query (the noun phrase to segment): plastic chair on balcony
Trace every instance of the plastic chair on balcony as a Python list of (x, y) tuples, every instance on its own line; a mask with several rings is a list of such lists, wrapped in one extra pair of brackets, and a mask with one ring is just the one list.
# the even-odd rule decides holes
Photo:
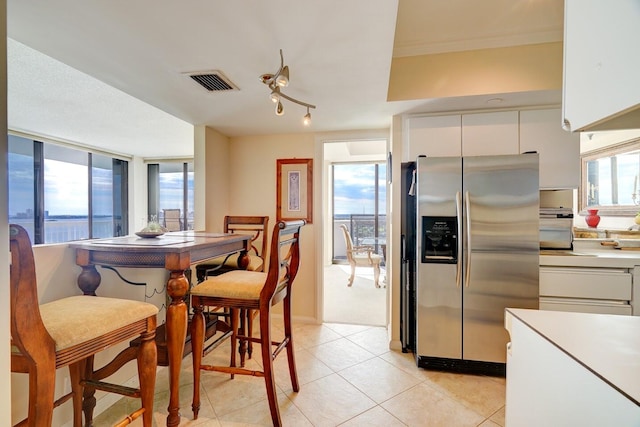
[[(192, 409), (197, 420), (200, 404), (200, 380), (201, 370), (216, 371), (231, 374), (231, 379), (236, 374), (258, 376), (264, 377), (272, 420), (274, 427), (282, 425), (278, 406), (273, 361), (282, 350), (286, 349), (292, 387), (295, 392), (299, 391), (299, 386), (295, 363), (291, 319), (291, 294), (292, 286), (297, 274), (300, 260), (299, 239), (300, 228), (306, 223), (302, 221), (278, 222), (273, 229), (270, 250), (268, 272), (236, 270), (208, 278), (191, 289), (191, 301), (194, 313), (191, 325), (194, 382)], [(202, 349), (204, 341), (204, 309), (209, 306), (221, 307), (229, 309), (231, 326), (231, 360), (229, 366), (202, 365)], [(258, 371), (236, 367), (236, 344), (239, 339), (261, 344), (263, 371)], [(239, 312), (243, 310), (259, 310), (260, 337), (256, 338), (246, 334), (246, 330), (238, 327)], [(271, 332), (271, 307), (279, 302), (283, 302), (284, 337), (281, 342), (272, 341)]]
[[(94, 392), (98, 390), (141, 399), (141, 407), (125, 418), (118, 426), (127, 425), (142, 414), (144, 427), (151, 427), (157, 362), (157, 351), (155, 341), (157, 307), (148, 303), (131, 300), (90, 296), (74, 296), (39, 305), (34, 259), (28, 234), (21, 226), (12, 224), (9, 229), (11, 258), (10, 275), (11, 337), (11, 372), (29, 374), (29, 399), (28, 418), (19, 424), (42, 427), (52, 425), (53, 409), (72, 398), (74, 427), (81, 427), (83, 410), (86, 425), (92, 425), (93, 409), (95, 403)], [(103, 382), (128, 362), (137, 358), (139, 389)], [(137, 348), (126, 348), (109, 363), (98, 370), (94, 370), (94, 355), (119, 343), (125, 342), (138, 336), (142, 344)], [(56, 369), (69, 366), (71, 392), (55, 400), (55, 383)]]
[(380, 288), (380, 265), (383, 259), (381, 255), (375, 253), (374, 247), (369, 245), (354, 245), (351, 235), (346, 225), (342, 224), (339, 226), (342, 229), (346, 246), (346, 256), (351, 268), (351, 274), (348, 282), (348, 286), (352, 286), (355, 277), (356, 267), (372, 267), (374, 274), (374, 283), (376, 288)]

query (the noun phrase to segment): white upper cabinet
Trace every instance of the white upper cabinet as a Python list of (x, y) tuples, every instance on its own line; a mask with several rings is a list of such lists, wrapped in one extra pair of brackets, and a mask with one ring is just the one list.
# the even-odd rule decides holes
[(431, 157), (458, 157), (462, 155), (461, 146), (461, 115), (457, 115), (418, 117), (412, 117), (408, 119), (408, 134), (407, 145), (404, 151), (403, 161), (415, 161), (419, 155), (425, 155)]
[(565, 0), (563, 111), (562, 117), (565, 129), (573, 131), (625, 129), (640, 128), (640, 2), (636, 0)]
[(540, 157), (540, 188), (553, 189), (578, 188), (580, 180), (580, 138), (578, 133), (572, 133), (562, 130), (560, 123), (561, 109), (546, 109), (544, 110), (526, 110), (520, 112), (520, 152), (537, 151)]
[(503, 112), (495, 112), (471, 114), (466, 114), (462, 116), (462, 156), (469, 156), (515, 154), (519, 154), (518, 127), (518, 111), (505, 111)]
[(455, 115), (419, 117), (412, 117), (408, 119), (408, 136), (404, 152), (403, 161), (413, 161), (420, 155), (439, 157), (452, 157), (509, 154), (519, 154), (518, 139), (518, 111), (508, 111), (506, 112), (496, 112)]

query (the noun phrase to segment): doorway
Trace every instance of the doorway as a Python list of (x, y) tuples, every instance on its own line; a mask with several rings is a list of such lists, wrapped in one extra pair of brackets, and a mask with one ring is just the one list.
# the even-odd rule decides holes
[[(327, 142), (323, 144), (324, 164), (323, 180), (326, 184), (325, 202), (323, 220), (324, 240), (323, 318), (324, 322), (380, 326), (386, 326), (388, 294), (385, 257), (386, 253), (387, 199), (387, 185), (386, 140)], [(352, 270), (347, 258), (347, 242), (342, 227), (348, 231), (354, 246), (370, 248), (373, 257), (382, 257), (379, 280), (380, 288), (376, 288), (374, 281), (374, 268), (367, 266), (356, 266), (352, 286), (348, 285)]]

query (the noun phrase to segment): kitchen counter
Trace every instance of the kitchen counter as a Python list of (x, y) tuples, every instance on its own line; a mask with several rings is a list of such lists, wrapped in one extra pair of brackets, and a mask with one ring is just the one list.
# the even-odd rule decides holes
[(599, 242), (591, 248), (577, 248), (572, 251), (552, 250), (540, 250), (540, 266), (558, 266), (589, 267), (632, 268), (640, 263), (640, 251), (636, 250), (625, 250), (610, 248), (599, 247)]
[(640, 317), (506, 308), (505, 327), (509, 332), (511, 339), (507, 352), (507, 386), (506, 419), (507, 425), (573, 425), (590, 426), (613, 425), (640, 425), (640, 327)]
[(631, 400), (640, 407), (640, 345), (640, 317), (582, 313), (563, 312), (506, 308), (505, 327), (510, 332), (512, 317), (517, 318), (545, 339)]

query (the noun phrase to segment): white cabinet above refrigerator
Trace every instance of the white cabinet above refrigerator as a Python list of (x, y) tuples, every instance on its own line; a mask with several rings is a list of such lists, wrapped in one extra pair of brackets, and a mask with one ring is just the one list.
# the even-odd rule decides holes
[(563, 122), (566, 130), (574, 131), (629, 129), (640, 128), (640, 81), (638, 77), (640, 66), (640, 7), (637, 0), (589, 0), (565, 0), (563, 103)]

